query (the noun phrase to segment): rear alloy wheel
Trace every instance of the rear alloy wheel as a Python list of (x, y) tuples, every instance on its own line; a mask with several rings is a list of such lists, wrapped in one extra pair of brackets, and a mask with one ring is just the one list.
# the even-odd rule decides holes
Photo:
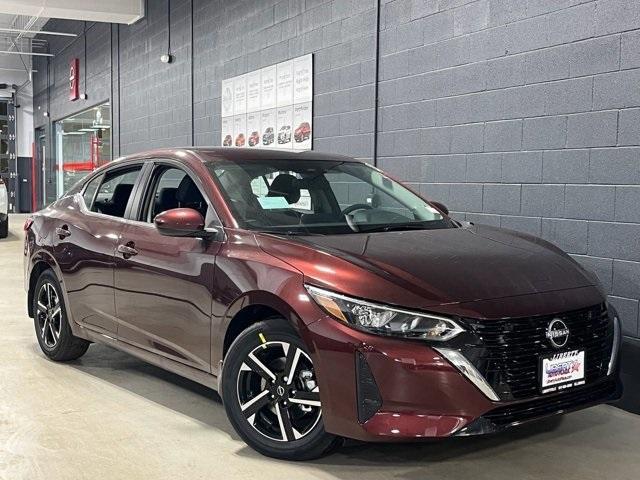
[(232, 423), (239, 435), (253, 448), (266, 455), (278, 458), (297, 460), (305, 460), (319, 457), (331, 450), (340, 440), (325, 432), (322, 422), (322, 407), (313, 363), (304, 345), (284, 320), (276, 319), (269, 322), (261, 322), (249, 328), (239, 336), (230, 348), (224, 365), (222, 390), (225, 407)]
[(38, 341), (43, 352), (51, 359), (57, 361), (65, 361), (77, 359), (85, 353), (90, 345), (88, 341), (74, 336), (67, 322), (66, 311), (59, 283), (52, 270), (47, 270), (41, 274), (37, 283), (33, 300), (34, 323)]
[(52, 284), (48, 282), (43, 282), (37, 295), (37, 320), (40, 337), (47, 348), (52, 349), (57, 345), (61, 333), (62, 319), (62, 308), (59, 296)]

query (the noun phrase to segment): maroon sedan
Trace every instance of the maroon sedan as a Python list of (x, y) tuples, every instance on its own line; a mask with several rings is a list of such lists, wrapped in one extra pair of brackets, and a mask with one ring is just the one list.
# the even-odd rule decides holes
[(528, 421), (604, 402), (620, 394), (617, 360), (620, 338), (620, 323), (593, 276), (553, 245), (530, 235), (452, 220), (443, 205), (425, 200), (377, 169), (349, 158), (311, 153), (188, 148), (154, 151), (117, 160), (92, 173), (52, 205), (26, 221), (25, 267), (28, 308), (42, 352), (55, 361), (73, 360), (85, 354), (91, 342), (102, 342), (220, 391), (231, 423), (246, 443), (265, 455), (289, 459), (309, 459), (327, 453), (345, 437), (371, 441), (403, 440), (494, 432)]

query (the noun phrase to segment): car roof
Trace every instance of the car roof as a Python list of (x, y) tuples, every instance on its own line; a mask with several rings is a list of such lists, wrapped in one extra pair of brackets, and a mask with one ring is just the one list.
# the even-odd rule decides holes
[(271, 149), (255, 149), (224, 147), (204, 147), (189, 149), (206, 161), (232, 161), (239, 160), (244, 161), (259, 160), (305, 160), (328, 161), (336, 161), (359, 162), (356, 159), (349, 157), (333, 154), (308, 151), (298, 151)]
[[(357, 162), (361, 161), (350, 157), (335, 154), (312, 151), (301, 151), (231, 147), (202, 146), (204, 147), (161, 148), (138, 153), (116, 159), (117, 163), (156, 157), (168, 157), (180, 160), (185, 160), (185, 153), (190, 152), (205, 162), (227, 161), (276, 160), (303, 160), (326, 161)], [(113, 165), (112, 162), (106, 165)]]

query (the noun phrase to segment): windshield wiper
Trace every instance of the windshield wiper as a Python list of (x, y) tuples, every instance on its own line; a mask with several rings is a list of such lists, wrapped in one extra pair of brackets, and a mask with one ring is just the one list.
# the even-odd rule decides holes
[(274, 229), (262, 229), (258, 231), (261, 233), (265, 233), (281, 235), (290, 236), (306, 236), (304, 235), (313, 236), (322, 236), (325, 234), (307, 231), (282, 230)]
[(361, 233), (382, 232), (396, 231), (409, 230), (430, 230), (430, 227), (422, 223), (417, 224), (415, 223), (404, 223), (402, 224), (395, 224), (377, 227), (369, 229), (361, 229), (360, 231)]

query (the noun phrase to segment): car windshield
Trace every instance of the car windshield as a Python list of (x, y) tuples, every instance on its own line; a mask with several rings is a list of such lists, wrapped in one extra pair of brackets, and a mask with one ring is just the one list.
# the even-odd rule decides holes
[(360, 162), (290, 159), (242, 159), (210, 162), (208, 168), (220, 187), (236, 219), (242, 228), (261, 231), (294, 235), (323, 234), (345, 234), (402, 230), (452, 228), (455, 224), (424, 200), (400, 184), (369, 165)]

